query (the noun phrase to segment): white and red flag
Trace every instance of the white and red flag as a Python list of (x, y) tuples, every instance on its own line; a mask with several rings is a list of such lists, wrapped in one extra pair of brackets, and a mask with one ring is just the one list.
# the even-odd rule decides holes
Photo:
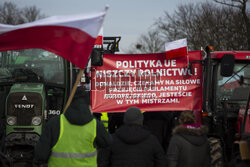
[(90, 14), (85, 14), (66, 16), (54, 16), (32, 22), (18, 25), (10, 25), (0, 24), (0, 51), (12, 50), (25, 49), (38, 48), (50, 51), (62, 57), (71, 62), (80, 68), (84, 68), (87, 63), (88, 59), (93, 47), (99, 32), (102, 26), (104, 18), (106, 14), (108, 7), (103, 11)]
[(185, 38), (183, 39), (182, 39), (166, 43), (165, 42), (165, 47), (166, 57), (169, 59), (180, 57), (187, 56), (187, 39)]
[(103, 45), (103, 27), (101, 27), (100, 31), (95, 42), (95, 45)]

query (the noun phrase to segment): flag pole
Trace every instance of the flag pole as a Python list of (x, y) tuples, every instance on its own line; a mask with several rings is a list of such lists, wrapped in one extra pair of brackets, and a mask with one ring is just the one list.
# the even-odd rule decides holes
[(73, 88), (69, 97), (65, 106), (64, 110), (63, 111), (63, 115), (67, 110), (68, 108), (71, 103), (75, 93), (78, 85), (80, 81), (82, 74), (83, 76), (83, 71), (85, 70), (81, 69), (80, 70), (78, 74), (77, 78), (74, 84)]

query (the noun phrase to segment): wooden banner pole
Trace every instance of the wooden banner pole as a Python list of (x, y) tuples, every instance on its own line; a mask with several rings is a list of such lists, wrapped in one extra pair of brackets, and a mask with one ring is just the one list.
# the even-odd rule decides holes
[(63, 115), (67, 110), (68, 108), (71, 103), (75, 93), (78, 85), (83, 74), (84, 70), (82, 69), (81, 69), (78, 74), (77, 78), (74, 84), (73, 88), (69, 97), (65, 106), (64, 110), (63, 111)]

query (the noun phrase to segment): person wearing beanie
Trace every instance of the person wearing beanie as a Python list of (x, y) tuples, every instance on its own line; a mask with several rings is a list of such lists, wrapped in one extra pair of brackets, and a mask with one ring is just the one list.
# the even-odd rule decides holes
[(173, 129), (173, 135), (170, 141), (166, 156), (167, 160), (167, 167), (209, 167), (210, 165), (210, 159), (209, 142), (207, 138), (208, 129), (206, 126), (202, 126), (198, 123), (196, 123), (196, 120), (194, 115), (192, 111), (184, 111), (180, 114), (179, 121), (180, 125), (179, 125)]
[(71, 104), (65, 113), (54, 117), (49, 120), (46, 124), (41, 136), (35, 148), (34, 155), (34, 166), (44, 166), (53, 167), (57, 166), (64, 167), (75, 167), (86, 166), (97, 167), (97, 150), (109, 146), (112, 142), (112, 138), (110, 134), (106, 131), (103, 125), (100, 121), (96, 120), (92, 114), (89, 107), (89, 96), (83, 87), (78, 87), (75, 94)]
[(119, 128), (116, 131), (112, 136), (113, 138), (113, 142), (111, 146), (104, 149), (101, 149), (98, 153), (98, 167), (165, 167), (164, 151), (157, 138), (153, 135), (147, 130), (143, 128), (143, 115), (140, 109), (136, 107), (131, 107), (125, 112), (123, 120), (124, 124)]
[(141, 125), (142, 127), (143, 123), (143, 115), (140, 109), (136, 107), (133, 107), (129, 108), (126, 112), (124, 116), (123, 122), (125, 123), (123, 124), (132, 125)]

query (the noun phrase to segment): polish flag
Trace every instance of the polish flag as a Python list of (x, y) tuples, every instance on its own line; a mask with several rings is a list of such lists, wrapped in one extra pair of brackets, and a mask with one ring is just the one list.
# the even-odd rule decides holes
[(182, 39), (166, 43), (165, 44), (166, 57), (169, 59), (171, 59), (179, 57), (187, 56), (187, 39), (185, 38), (186, 39)]
[(95, 45), (103, 45), (103, 26), (100, 30), (100, 31), (95, 42)]
[(46, 50), (54, 53), (62, 57), (71, 62), (77, 66), (82, 69), (86, 66), (88, 59), (93, 47), (99, 32), (102, 26), (104, 18), (106, 14), (108, 7), (103, 11), (90, 14), (86, 14), (67, 16), (54, 16), (32, 22), (18, 25), (10, 25), (0, 24), (0, 51), (13, 50), (25, 49), (38, 48)]

